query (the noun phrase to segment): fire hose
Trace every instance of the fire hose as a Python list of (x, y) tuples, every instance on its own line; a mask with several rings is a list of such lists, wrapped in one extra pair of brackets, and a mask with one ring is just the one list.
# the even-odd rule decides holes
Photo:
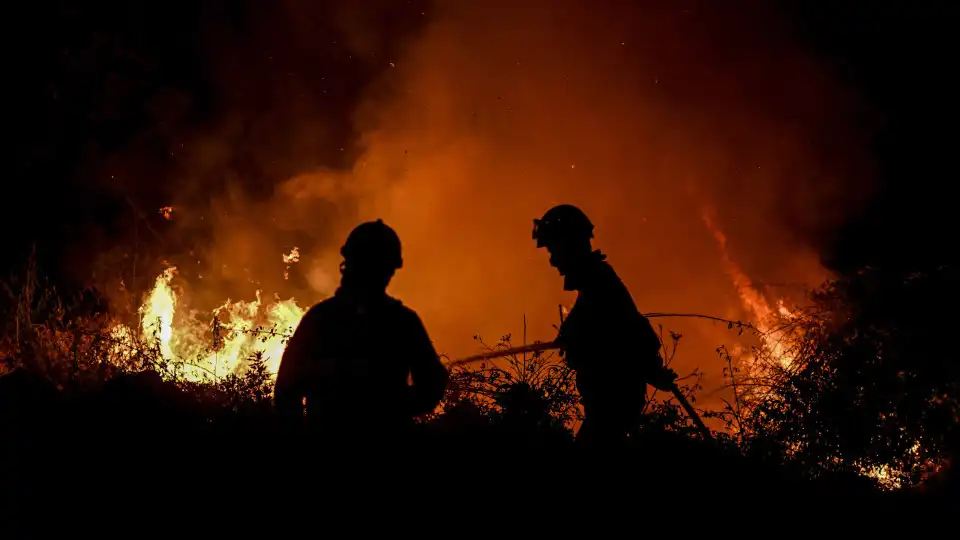
[[(499, 349), (468, 357), (458, 359), (448, 363), (450, 367), (510, 356), (559, 349), (560, 345), (555, 342), (536, 343), (517, 347)], [(686, 412), (703, 437), (707, 440), (713, 440), (712, 435), (701, 419), (699, 415), (686, 398), (675, 382), (671, 382), (670, 389), (674, 396)]]

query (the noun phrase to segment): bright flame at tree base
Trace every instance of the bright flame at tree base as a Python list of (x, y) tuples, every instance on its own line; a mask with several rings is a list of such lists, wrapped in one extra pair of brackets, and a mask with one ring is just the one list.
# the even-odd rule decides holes
[(124, 325), (116, 325), (110, 333), (115, 343), (113, 352), (118, 361), (130, 360), (144, 346), (153, 352), (157, 362), (163, 363), (163, 368), (176, 370), (187, 380), (196, 382), (216, 380), (230, 374), (239, 374), (245, 369), (253, 355), (260, 352), (270, 374), (276, 375), (288, 339), (296, 328), (305, 312), (294, 299), (284, 300), (277, 298), (272, 303), (264, 304), (257, 290), (255, 301), (228, 301), (211, 312), (184, 311), (178, 308), (178, 297), (171, 284), (177, 269), (171, 266), (157, 277), (153, 288), (140, 308), (139, 342), (135, 331)]

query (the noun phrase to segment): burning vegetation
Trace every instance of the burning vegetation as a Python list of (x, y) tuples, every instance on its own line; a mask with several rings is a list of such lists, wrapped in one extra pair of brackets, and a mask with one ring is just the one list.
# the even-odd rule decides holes
[[(253, 301), (233, 301), (229, 300), (209, 313), (178, 310), (178, 296), (173, 287), (176, 268), (170, 267), (161, 274), (139, 310), (140, 319), (139, 334), (145, 346), (158, 351), (161, 357), (175, 364), (185, 379), (197, 382), (208, 380), (215, 381), (224, 375), (239, 374), (248, 367), (247, 359), (257, 353), (262, 355), (271, 374), (276, 374), (286, 341), (293, 332), (305, 312), (293, 299), (283, 301), (278, 298), (268, 303), (263, 302), (257, 290)], [(134, 331), (121, 324), (111, 328), (111, 334), (116, 341), (114, 349), (123, 363), (137, 348)]]
[[(515, 2), (451, 3), (437, 13), (399, 2), (418, 30), (390, 45), (373, 38), (361, 13), (349, 8), (335, 16), (285, 4), (235, 30), (220, 16), (212, 51), (170, 60), (175, 66), (197, 57), (214, 82), (210, 88), (159, 90), (149, 101), (151, 123), (128, 146), (74, 167), (81, 187), (117, 204), (114, 236), (64, 227), (48, 237), (68, 245), (62, 262), (90, 286), (58, 289), (30, 261), (24, 271), (1, 283), (0, 388), (4, 428), (72, 424), (74, 442), (89, 431), (108, 436), (165, 425), (174, 432), (229, 434), (230, 451), (275, 428), (272, 388), (287, 341), (311, 305), (330, 295), (336, 286), (341, 234), (358, 221), (379, 216), (398, 225), (406, 259), (391, 291), (419, 312), (440, 350), (456, 358), (483, 348), (508, 348), (523, 314), (523, 339), (552, 339), (556, 306), (572, 303), (529, 243), (529, 218), (557, 200), (577, 201), (597, 216), (597, 239), (642, 309), (660, 329), (664, 357), (680, 375), (680, 388), (714, 433), (705, 441), (675, 399), (652, 390), (640, 434), (677, 467), (719, 481), (704, 463), (785, 475), (812, 484), (904, 492), (957, 467), (960, 384), (949, 318), (931, 315), (931, 306), (954, 305), (957, 278), (953, 266), (873, 268), (830, 274), (819, 262), (815, 238), (855, 213), (873, 184), (864, 135), (844, 120), (859, 110), (853, 96), (764, 19), (714, 24), (705, 9), (645, 8), (642, 18), (625, 2), (604, 10), (569, 2), (554, 10)], [(451, 367), (451, 382), (439, 408), (417, 421), (427, 440), (463, 437), (480, 448), (493, 439), (512, 452), (522, 443), (563, 454), (582, 416), (570, 371), (558, 357), (537, 353)], [(93, 116), (137, 117), (146, 92), (120, 73), (116, 86), (90, 95), (121, 95)], [(38, 421), (16, 390), (21, 383), (62, 408)], [(798, 294), (786, 294), (769, 284), (780, 280), (797, 284)], [(38, 439), (58, 449), (66, 437)], [(117, 125), (109, 124), (102, 138), (112, 140)]]
[[(696, 314), (648, 314), (658, 322), (670, 325), (670, 317), (692, 317), (721, 322), (730, 330), (728, 344), (718, 347), (726, 384), (706, 395), (722, 392), (721, 407), (702, 405), (699, 411), (712, 424), (717, 443), (749, 457), (791, 465), (804, 475), (860, 474), (888, 489), (916, 484), (938, 470), (950, 454), (951, 420), (957, 413), (955, 380), (924, 391), (920, 373), (905, 365), (891, 374), (885, 357), (901, 354), (884, 329), (865, 331), (851, 326), (849, 294), (874, 276), (832, 281), (812, 293), (810, 306), (789, 309), (784, 300), (767, 300), (723, 249), (725, 237), (705, 214), (705, 221), (717, 239), (733, 283), (752, 318), (737, 321)], [(159, 274), (136, 310), (137, 321), (120, 321), (108, 312), (87, 318), (66, 307), (52, 288), (46, 288), (31, 265), (20, 279), (7, 283), (13, 324), (8, 323), (2, 346), (4, 370), (20, 367), (44, 374), (68, 395), (82, 395), (113, 379), (148, 370), (184, 391), (215, 395), (214, 402), (241, 415), (243, 410), (269, 411), (273, 382), (286, 344), (306, 310), (295, 299), (264, 301), (256, 290), (252, 300), (227, 300), (209, 312), (189, 308), (189, 299), (179, 291), (177, 268), (168, 267)], [(494, 425), (514, 431), (521, 430), (560, 443), (575, 430), (581, 418), (577, 394), (570, 372), (557, 357), (536, 353), (452, 368), (451, 384), (442, 406), (421, 421), (442, 430)], [(653, 392), (643, 427), (648, 434), (664, 430), (695, 439), (702, 438), (674, 398)], [(702, 392), (702, 370), (681, 377), (683, 394), (694, 403)], [(662, 336), (664, 358), (674, 366), (681, 335), (672, 331)], [(843, 415), (856, 415), (862, 423), (873, 414), (874, 427), (863, 433), (847, 424)], [(300, 261), (296, 249), (279, 257), (288, 267)], [(879, 385), (899, 384), (894, 402)], [(489, 350), (509, 347), (511, 338), (508, 334)], [(923, 410), (919, 419), (903, 416), (902, 410)], [(861, 364), (865, 353), (875, 360)], [(858, 443), (850, 438), (867, 437)], [(934, 275), (916, 279), (939, 279)]]

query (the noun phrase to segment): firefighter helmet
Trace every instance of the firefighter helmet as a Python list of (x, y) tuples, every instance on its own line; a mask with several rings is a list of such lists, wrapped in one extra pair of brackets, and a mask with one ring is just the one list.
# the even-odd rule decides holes
[(340, 252), (346, 263), (357, 263), (361, 265), (372, 265), (394, 269), (402, 268), (402, 256), (401, 243), (398, 234), (380, 219), (377, 220), (360, 224), (350, 233)]
[(568, 241), (579, 238), (588, 240), (592, 238), (594, 226), (584, 212), (575, 206), (567, 204), (561, 204), (550, 209), (539, 219), (534, 219), (533, 238), (537, 243), (537, 247), (548, 247), (559, 241)]

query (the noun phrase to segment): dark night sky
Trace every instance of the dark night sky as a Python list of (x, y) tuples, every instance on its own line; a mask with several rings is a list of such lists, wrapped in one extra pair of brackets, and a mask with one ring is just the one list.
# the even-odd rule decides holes
[[(350, 115), (365, 88), (382, 72), (384, 63), (369, 59), (386, 55), (429, 23), (431, 7), (424, 1), (376, 1), (354, 9), (326, 1), (310, 2), (297, 24), (330, 42), (322, 47), (302, 47), (288, 36), (271, 35), (271, 18), (288, 17), (297, 2), (60, 2), (36, 0), (8, 10), (6, 79), (7, 95), (7, 191), (5, 274), (20, 264), (34, 243), (48, 272), (76, 276), (78, 255), (102, 250), (129, 233), (131, 202), (162, 235), (164, 223), (154, 210), (179, 196), (157, 179), (178, 170), (177, 142), (205, 132), (229, 133), (234, 168), (245, 170), (244, 191), (268, 194), (276, 182), (318, 165), (347, 169), (359, 150)], [(955, 175), (950, 157), (957, 117), (948, 38), (956, 29), (955, 9), (947, 10), (948, 2), (858, 2), (782, 2), (777, 12), (790, 20), (797, 39), (866, 97), (863, 118), (874, 128), (873, 147), (881, 188), (864, 213), (816, 240), (828, 265), (845, 268), (866, 264), (931, 264), (955, 257), (942, 239), (952, 198), (945, 195)], [(243, 149), (269, 147), (273, 131), (298, 129), (297, 120), (305, 113), (329, 119), (323, 131), (304, 138), (300, 148), (278, 148), (268, 163)], [(278, 108), (277, 86), (257, 84), (264, 80), (290, 80), (290, 93), (310, 96)], [(345, 19), (368, 29), (362, 47), (348, 41), (341, 29)], [(201, 178), (185, 188), (199, 193), (224, 189), (225, 178)]]
[(796, 2), (795, 17), (798, 34), (845, 79), (860, 89), (871, 100), (865, 104), (877, 117), (872, 147), (879, 174), (879, 190), (874, 201), (859, 219), (853, 219), (825, 242), (824, 260), (844, 267), (870, 264), (927, 266), (955, 262), (956, 252), (943, 239), (952, 236), (949, 214), (955, 202), (946, 193), (956, 173), (954, 155), (956, 138), (952, 133), (957, 125), (956, 78), (951, 75), (953, 40), (958, 21), (956, 6), (948, 2), (846, 2)]
[[(154, 210), (183, 196), (183, 190), (220, 192), (230, 179), (212, 177), (194, 186), (157, 181), (178, 174), (178, 146), (210, 130), (228, 132), (234, 162), (227, 165), (244, 171), (243, 189), (253, 195), (269, 192), (273, 184), (299, 171), (321, 165), (336, 168), (348, 167), (357, 149), (349, 112), (381, 68), (368, 57), (389, 53), (392, 46), (417, 32), (425, 20), (425, 7), (413, 2), (366, 2), (368, 13), (324, 1), (302, 3), (310, 9), (296, 10), (298, 2), (277, 3), (212, 1), (66, 2), (43, 0), (18, 6), (7, 71), (13, 75), (6, 141), (14, 169), (7, 185), (14, 187), (16, 204), (5, 215), (4, 228), (9, 231), (4, 270), (19, 266), (34, 243), (46, 272), (74, 276), (78, 255), (106, 248), (129, 233), (134, 205), (159, 233), (164, 223)], [(254, 150), (271, 144), (271, 131), (295, 129), (300, 114), (325, 117), (325, 129), (292, 155), (281, 148), (271, 163), (258, 162)], [(272, 31), (271, 18), (283, 18), (293, 11), (303, 14), (302, 25), (325, 46), (308, 48)], [(259, 82), (295, 77), (300, 92), (312, 96), (295, 106), (278, 107), (274, 86)], [(364, 55), (342, 37), (343, 18), (360, 19), (372, 38)]]

